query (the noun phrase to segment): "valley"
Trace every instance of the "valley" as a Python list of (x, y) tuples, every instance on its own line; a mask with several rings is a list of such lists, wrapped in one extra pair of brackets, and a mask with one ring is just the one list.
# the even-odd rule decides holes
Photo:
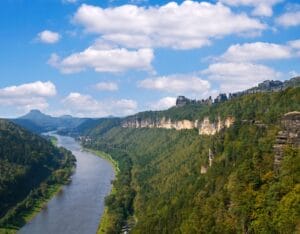
[(0, 0), (0, 234), (300, 234), (300, 0), (25, 0)]
[[(50, 200), (40, 213), (21, 229), (19, 233), (37, 233), (46, 228), (44, 233), (80, 233), (84, 232), (91, 233), (183, 233), (270, 233), (298, 232), (300, 218), (299, 207), (299, 189), (300, 141), (299, 137), (300, 105), (300, 88), (296, 86), (273, 92), (259, 92), (242, 95), (223, 102), (209, 104), (189, 103), (171, 108), (165, 111), (148, 111), (121, 118), (113, 117), (96, 119), (67, 117), (70, 125), (51, 125), (60, 135), (50, 137), (52, 143), (62, 146), (73, 153), (77, 160), (77, 167), (70, 183), (63, 186), (62, 190)], [(22, 125), (28, 130), (34, 122), (38, 126), (53, 118), (39, 112), (33, 111)], [(63, 122), (64, 117), (56, 117), (55, 122)], [(12, 221), (6, 221), (6, 227), (11, 227)], [(106, 160), (100, 159), (97, 154)], [(116, 174), (114, 178), (113, 167)]]
[(114, 173), (111, 165), (106, 161), (89, 152), (84, 151), (76, 141), (70, 137), (66, 137), (55, 135), (58, 140), (58, 145), (70, 150), (76, 158), (77, 163), (75, 171), (71, 178), (71, 182), (63, 186), (59, 193), (53, 197), (37, 216), (36, 216), (17, 233), (21, 234), (42, 233), (48, 234), (55, 233), (59, 234), (70, 233), (95, 233), (97, 229), (100, 218), (104, 210), (104, 199), (106, 195), (108, 195), (111, 189), (111, 182), (114, 178)]

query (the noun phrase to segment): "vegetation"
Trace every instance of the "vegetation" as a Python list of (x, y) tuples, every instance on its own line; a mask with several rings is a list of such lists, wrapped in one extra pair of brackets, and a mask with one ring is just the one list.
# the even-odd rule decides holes
[(35, 209), (37, 209), (54, 193), (58, 190), (59, 185), (67, 182), (75, 164), (75, 158), (70, 152), (62, 148), (58, 148), (45, 139), (29, 132), (6, 120), (0, 120), (0, 211), (0, 228), (11, 229), (19, 229), (32, 215)]
[(245, 95), (238, 98), (234, 98), (228, 101), (221, 103), (209, 105), (205, 104), (191, 104), (180, 107), (173, 107), (165, 111), (152, 111), (142, 112), (127, 118), (154, 119), (161, 119), (162, 117), (169, 118), (173, 120), (184, 120), (182, 119), (193, 120), (202, 119), (206, 116), (209, 116), (211, 120), (215, 120), (218, 116), (223, 117), (233, 116), (239, 119), (249, 120), (251, 119), (260, 120), (266, 123), (272, 123), (278, 120), (282, 114), (298, 108), (300, 97), (300, 88), (289, 88), (286, 90), (281, 92), (261, 93), (250, 95)]
[[(300, 110), (300, 88), (293, 88), (281, 92), (271, 93), (260, 93), (237, 98), (224, 103), (208, 106), (204, 108), (191, 105), (180, 108), (173, 108), (164, 112), (154, 112), (162, 116), (167, 116), (180, 119), (185, 118), (195, 119), (207, 116), (213, 119), (230, 115), (235, 117), (236, 121), (232, 127), (213, 136), (199, 136), (197, 130), (184, 130), (180, 131), (161, 129), (129, 129), (113, 126), (102, 133), (96, 131), (102, 128), (101, 124), (88, 131), (88, 135), (93, 140), (84, 142), (86, 147), (107, 152), (118, 162), (120, 171), (114, 184), (116, 191), (106, 198), (107, 211), (111, 218), (110, 227), (105, 233), (119, 233), (121, 229), (127, 226), (134, 233), (295, 233), (300, 232), (300, 152), (299, 148), (286, 147), (284, 158), (278, 172), (274, 172), (273, 165), (274, 159), (273, 146), (277, 134), (280, 129), (280, 119), (283, 114), (290, 111)], [(214, 157), (212, 168), (208, 166), (208, 153), (210, 148), (213, 153)], [(148, 119), (150, 111), (138, 115)], [(201, 174), (201, 167), (207, 167), (207, 174)], [(131, 225), (132, 220), (135, 220), (135, 225)]]

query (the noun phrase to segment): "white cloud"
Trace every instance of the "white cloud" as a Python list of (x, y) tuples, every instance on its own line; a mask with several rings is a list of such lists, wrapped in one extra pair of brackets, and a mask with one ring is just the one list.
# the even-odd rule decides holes
[(114, 82), (100, 82), (96, 84), (95, 87), (97, 90), (102, 91), (117, 91), (118, 89), (118, 84)]
[(276, 23), (283, 26), (287, 27), (294, 26), (299, 26), (300, 24), (300, 11), (296, 11), (294, 12), (288, 12), (282, 15), (276, 19)]
[(97, 45), (94, 45), (81, 52), (72, 54), (67, 57), (62, 59), (56, 54), (52, 54), (48, 62), (52, 66), (59, 69), (63, 73), (74, 73), (82, 71), (88, 68), (94, 69), (97, 72), (109, 72), (116, 73), (121, 72), (132, 69), (139, 70), (152, 71), (151, 63), (154, 57), (153, 50), (147, 48), (136, 50), (129, 50), (122, 48), (98, 48)]
[(1, 89), (0, 90), (0, 97), (23, 97), (27, 95), (32, 96), (37, 96), (48, 97), (56, 95), (56, 90), (55, 85), (51, 82), (50, 81), (44, 82), (38, 81), (36, 82), (23, 84), (18, 86), (11, 86)]
[(291, 48), (289, 46), (270, 43), (258, 42), (253, 43), (237, 44), (236, 44), (229, 47), (225, 53), (218, 58), (218, 60), (224, 61), (239, 62), (250, 62), (262, 60), (266, 60), (285, 59), (290, 58), (293, 56)]
[(300, 38), (299, 40), (289, 41), (288, 43), (291, 48), (300, 50)]
[(252, 14), (258, 16), (272, 16), (273, 12), (272, 7), (277, 4), (283, 1), (284, 0), (220, 0), (220, 2), (227, 4), (231, 6), (247, 6), (254, 7)]
[(210, 65), (206, 70), (202, 71), (202, 75), (203, 74), (207, 75), (210, 80), (215, 81), (219, 84), (221, 92), (234, 92), (244, 90), (248, 88), (252, 87), (265, 80), (270, 79), (275, 79), (281, 76), (280, 74), (272, 69), (266, 66), (258, 64), (238, 62), (232, 62), (230, 63), (215, 63)]
[(70, 113), (75, 116), (86, 117), (102, 117), (111, 115), (118, 116), (122, 116), (132, 114), (136, 111), (137, 107), (136, 101), (128, 99), (113, 100), (99, 101), (93, 98), (89, 95), (86, 95), (78, 93), (71, 93), (62, 101), (66, 108), (66, 111)]
[(146, 89), (150, 89), (155, 90), (171, 93), (178, 95), (185, 94), (192, 96), (190, 95), (202, 96), (207, 92), (208, 92), (210, 88), (210, 84), (209, 82), (198, 77), (194, 75), (190, 75), (186, 74), (188, 75), (174, 75), (158, 77), (145, 79), (139, 82), (138, 81), (138, 86)]
[(32, 83), (23, 84), (18, 86), (11, 86), (4, 88), (0, 89), (0, 105), (3, 106), (12, 107), (21, 110), (40, 109), (47, 109), (48, 105), (46, 98), (51, 97), (56, 95), (56, 88), (54, 84), (50, 81), (46, 82), (37, 81)]
[(150, 106), (151, 110), (164, 110), (169, 108), (173, 106), (175, 106), (176, 102), (176, 97), (165, 97), (160, 99), (156, 102), (151, 103)]
[(82, 4), (74, 16), (73, 21), (78, 24), (83, 26), (86, 32), (99, 34), (104, 39), (129, 48), (160, 47), (170, 47), (176, 49), (186, 49), (199, 48), (210, 44), (212, 39), (219, 38), (233, 34), (243, 34), (258, 33), (265, 29), (266, 25), (262, 24), (259, 20), (250, 18), (245, 14), (235, 14), (227, 7), (220, 3), (213, 4), (206, 2), (199, 2), (186, 0), (179, 4), (172, 2), (162, 6), (147, 7), (140, 7), (133, 5), (125, 5), (117, 7), (105, 8)]
[(47, 30), (43, 30), (45, 31), (40, 32), (37, 37), (39, 41), (44, 43), (51, 44), (57, 43), (60, 39), (61, 37), (59, 33)]

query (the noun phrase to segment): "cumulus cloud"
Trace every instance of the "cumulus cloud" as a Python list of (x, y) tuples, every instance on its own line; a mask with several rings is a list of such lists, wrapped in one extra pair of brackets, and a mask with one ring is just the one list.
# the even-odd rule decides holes
[(1, 89), (0, 90), (0, 97), (23, 97), (27, 95), (32, 96), (38, 96), (47, 97), (56, 95), (56, 90), (55, 85), (51, 82), (50, 81), (44, 82), (38, 81), (36, 82), (23, 84), (18, 86), (11, 86)]
[(132, 69), (139, 70), (152, 71), (151, 63), (154, 57), (153, 49), (147, 49), (147, 48), (135, 50), (128, 50), (124, 48), (100, 48), (94, 45), (81, 52), (74, 53), (64, 58), (60, 58), (57, 54), (52, 54), (48, 62), (49, 64), (58, 69), (63, 73), (67, 74), (80, 72), (89, 68), (93, 69), (97, 72), (107, 72), (116, 73), (121, 72)]
[(199, 48), (210, 44), (212, 39), (219, 38), (233, 34), (244, 34), (259, 33), (267, 27), (258, 20), (249, 17), (245, 14), (235, 14), (227, 7), (220, 3), (213, 4), (206, 2), (199, 2), (186, 0), (179, 4), (172, 2), (162, 6), (140, 7), (133, 5), (126, 5), (109, 8), (104, 8), (83, 4), (74, 15), (73, 20), (75, 23), (83, 26), (86, 32), (100, 35), (102, 39), (130, 48), (159, 47), (165, 47), (177, 49), (186, 49)]
[(38, 41), (49, 44), (53, 44), (58, 42), (59, 41), (61, 37), (59, 33), (47, 30), (45, 30), (39, 33), (38, 34), (37, 39), (38, 37)]
[(300, 56), (300, 40), (293, 40), (295, 41), (290, 41), (285, 44), (278, 44), (263, 42), (246, 43), (242, 44), (236, 44), (232, 45), (227, 49), (223, 55), (214, 58), (214, 60), (224, 62), (253, 62), (271, 60), (276, 60), (294, 58)]
[(62, 101), (69, 113), (75, 116), (84, 117), (88, 116), (89, 117), (103, 117), (111, 115), (118, 116), (122, 116), (132, 114), (136, 111), (137, 107), (137, 102), (133, 100), (127, 99), (113, 100), (99, 101), (95, 99), (89, 95), (85, 95), (80, 93), (71, 93)]
[(12, 107), (21, 110), (29, 110), (34, 108), (41, 109), (47, 109), (48, 105), (46, 98), (51, 97), (56, 95), (56, 88), (54, 84), (50, 81), (46, 82), (37, 81), (37, 82), (23, 84), (18, 86), (11, 86), (0, 89), (0, 105), (3, 106)]
[(289, 41), (288, 44), (293, 50), (296, 55), (296, 56), (300, 56), (300, 38), (299, 40)]
[(240, 62), (225, 62), (221, 63), (215, 63), (210, 65), (206, 70), (202, 71), (202, 74), (207, 75), (209, 79), (213, 81), (217, 81), (220, 87), (220, 92), (234, 92), (244, 90), (251, 87), (256, 85), (261, 82), (268, 79), (275, 79), (280, 77), (280, 73), (277, 72), (271, 68), (263, 65), (250, 63), (244, 62), (246, 63)]
[(231, 6), (247, 6), (254, 7), (252, 14), (258, 16), (272, 16), (273, 14), (273, 12), (272, 7), (277, 4), (283, 1), (284, 0), (219, 0), (223, 3), (227, 4)]
[(118, 84), (114, 82), (100, 82), (96, 84), (95, 87), (97, 90), (102, 91), (117, 91), (118, 89)]
[(276, 19), (276, 23), (285, 27), (298, 26), (300, 25), (300, 11), (297, 11), (293, 12), (287, 12), (284, 14), (280, 16)]
[(150, 109), (153, 110), (164, 110), (169, 108), (173, 106), (175, 106), (176, 102), (176, 97), (166, 97), (162, 98), (157, 101), (150, 104)]
[(148, 89), (156, 90), (170, 93), (178, 95), (182, 94), (186, 94), (190, 96), (192, 95), (195, 96), (195, 95), (199, 97), (204, 95), (209, 91), (210, 87), (210, 83), (206, 80), (204, 80), (194, 75), (190, 75), (186, 74), (188, 75), (174, 75), (158, 77), (145, 79), (139, 82), (138, 81), (138, 86), (143, 88)]
[(256, 42), (254, 43), (236, 44), (229, 47), (225, 53), (218, 58), (218, 60), (236, 62), (250, 62), (262, 60), (267, 60), (284, 59), (291, 58), (293, 55), (292, 51), (290, 47), (286, 45), (282, 45), (270, 43), (260, 42)]
[(300, 39), (292, 41), (290, 41), (288, 43), (291, 48), (295, 49), (299, 49), (300, 51)]

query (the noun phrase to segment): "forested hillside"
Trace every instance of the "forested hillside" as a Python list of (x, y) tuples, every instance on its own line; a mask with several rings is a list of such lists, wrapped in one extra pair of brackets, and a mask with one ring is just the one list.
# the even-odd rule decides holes
[(65, 183), (69, 177), (75, 164), (75, 158), (70, 152), (62, 148), (57, 148), (50, 142), (37, 135), (33, 134), (14, 124), (6, 120), (0, 120), (0, 227), (13, 228), (18, 228), (24, 224), (24, 214), (32, 209), (35, 201), (46, 195), (48, 187), (52, 185)]
[(193, 119), (207, 116), (212, 119), (222, 116), (232, 115), (235, 119), (235, 124), (229, 128), (211, 136), (199, 136), (196, 130), (141, 129), (123, 128), (115, 125), (103, 132), (98, 131), (103, 123), (85, 132), (90, 141), (83, 141), (86, 147), (104, 151), (110, 154), (119, 164), (120, 172), (114, 184), (116, 191), (106, 199), (106, 203), (111, 222), (109, 228), (103, 231), (107, 233), (117, 233), (128, 224), (133, 233), (295, 233), (300, 232), (300, 149), (289, 144), (284, 147), (283, 158), (279, 167), (274, 169), (274, 146), (278, 132), (282, 129), (281, 120), (285, 113), (300, 110), (300, 88), (291, 88), (280, 92), (261, 93), (246, 95), (223, 103), (202, 107), (191, 105), (178, 108), (173, 108), (164, 112), (152, 112), (142, 113), (137, 116), (148, 116), (152, 114), (180, 119), (185, 118)]

